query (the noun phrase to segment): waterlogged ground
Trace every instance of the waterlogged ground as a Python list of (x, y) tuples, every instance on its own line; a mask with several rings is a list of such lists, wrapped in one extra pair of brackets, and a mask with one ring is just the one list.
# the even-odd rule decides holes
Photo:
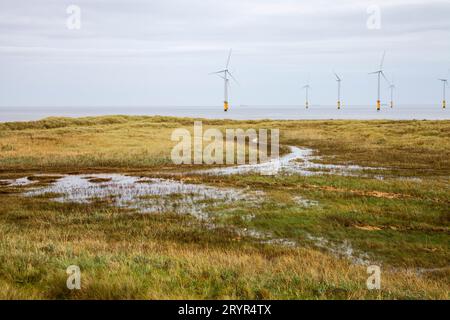
[[(261, 191), (244, 190), (233, 188), (220, 188), (199, 184), (191, 184), (176, 180), (144, 178), (119, 174), (86, 174), (84, 175), (64, 175), (48, 186), (29, 190), (23, 194), (30, 197), (44, 195), (48, 196), (52, 201), (90, 204), (94, 202), (103, 202), (121, 208), (134, 209), (143, 214), (153, 214), (169, 212), (179, 214), (187, 214), (208, 222), (208, 227), (213, 229), (219, 226), (216, 222), (218, 214), (216, 209), (228, 207), (229, 210), (238, 205), (249, 210), (258, 210), (264, 201), (265, 193)], [(337, 245), (329, 242), (324, 238), (306, 234), (306, 238), (321, 248), (327, 249), (334, 254), (349, 258), (353, 263), (368, 264), (367, 255), (355, 256), (351, 244), (347, 242)], [(287, 239), (277, 238), (270, 232), (234, 226), (226, 226), (238, 235), (252, 238), (262, 243), (286, 246), (297, 246), (296, 241)], [(295, 201), (301, 206), (308, 207), (320, 205), (317, 201), (297, 197)], [(15, 180), (9, 180), (10, 186), (29, 185), (33, 182), (25, 177)], [(251, 221), (255, 216), (250, 214), (240, 216), (242, 220)]]
[(265, 163), (250, 164), (232, 167), (212, 169), (203, 171), (200, 173), (218, 175), (231, 175), (242, 174), (259, 173), (264, 175), (285, 174), (294, 174), (306, 176), (326, 174), (332, 174), (361, 176), (361, 171), (366, 170), (378, 170), (382, 168), (378, 168), (363, 167), (356, 165), (347, 165), (323, 164), (318, 162), (321, 158), (318, 156), (314, 156), (315, 150), (308, 148), (301, 148), (293, 146), (289, 146), (290, 151), (291, 152), (284, 156)]
[[(331, 121), (311, 122), (306, 121), (234, 123), (205, 120), (205, 126), (238, 127), (285, 128), (279, 140), (291, 150), (278, 160), (263, 164), (223, 167), (175, 166), (167, 159), (170, 133), (176, 128), (193, 125), (190, 119), (106, 117), (98, 119), (50, 119), (36, 123), (0, 124), (0, 298), (99, 299), (158, 299), (162, 298), (255, 299), (326, 299), (341, 298), (448, 299), (450, 283), (450, 214), (448, 122)], [(82, 270), (82, 290), (76, 292), (66, 289), (66, 267), (77, 264)], [(380, 265), (382, 272), (382, 290), (367, 291), (367, 264)]]
[[(87, 204), (98, 202), (121, 208), (135, 210), (143, 214), (156, 214), (167, 213), (186, 214), (205, 221), (210, 229), (225, 227), (220, 222), (225, 215), (220, 209), (231, 212), (238, 206), (249, 211), (258, 210), (267, 203), (267, 194), (261, 190), (216, 187), (199, 183), (194, 184), (172, 179), (141, 177), (119, 174), (78, 174), (53, 176), (54, 181), (44, 187), (33, 187), (36, 179), (31, 180), (27, 177), (0, 181), (5, 186), (28, 186), (32, 188), (23, 194), (28, 197), (45, 196), (54, 201), (65, 203), (74, 203)], [(193, 171), (193, 174), (213, 176), (226, 176), (259, 174), (267, 176), (279, 176), (292, 175), (305, 176), (338, 175), (360, 177), (365, 175), (364, 170), (378, 170), (382, 168), (373, 168), (354, 165), (319, 164), (320, 159), (312, 149), (291, 146), (289, 154), (270, 162), (213, 169)], [(312, 234), (305, 230), (302, 236), (302, 243), (293, 239), (277, 237), (272, 231), (227, 224), (226, 227), (239, 236), (252, 238), (260, 243), (292, 247), (303, 245), (305, 241), (338, 257), (344, 257), (353, 263), (365, 265), (370, 264), (369, 255), (361, 250), (355, 252), (350, 240), (332, 241), (322, 236)], [(301, 196), (297, 196), (292, 199), (299, 208), (308, 208), (320, 206), (319, 201), (308, 199)], [(255, 218), (255, 214), (240, 214), (239, 219), (249, 223)], [(277, 208), (281, 211), (284, 207), (284, 203)], [(38, 175), (34, 177), (44, 177), (47, 175)]]
[(247, 192), (229, 188), (218, 188), (197, 184), (191, 184), (173, 180), (161, 179), (142, 178), (118, 174), (91, 174), (89, 175), (65, 175), (46, 187), (28, 191), (23, 195), (30, 196), (53, 194), (57, 195), (51, 200), (62, 202), (89, 203), (96, 201), (105, 201), (114, 206), (130, 209), (135, 209), (142, 213), (157, 213), (172, 212), (180, 214), (189, 214), (201, 219), (207, 219), (210, 207), (227, 204), (238, 201), (257, 202), (257, 193)]

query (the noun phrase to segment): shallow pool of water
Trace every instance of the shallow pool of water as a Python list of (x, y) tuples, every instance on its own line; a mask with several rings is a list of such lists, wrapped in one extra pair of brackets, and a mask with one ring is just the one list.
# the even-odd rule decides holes
[(9, 187), (18, 186), (24, 186), (29, 185), (34, 183), (36, 182), (31, 180), (27, 177), (22, 177), (24, 178), (12, 179), (6, 179), (0, 180), (0, 184), (5, 185)]
[(53, 200), (61, 202), (88, 203), (95, 201), (107, 201), (115, 206), (124, 208), (135, 209), (143, 213), (155, 213), (172, 212), (180, 214), (190, 214), (200, 218), (205, 218), (208, 214), (208, 209), (220, 205), (240, 201), (255, 202), (260, 195), (256, 192), (250, 192), (229, 188), (220, 188), (197, 184), (190, 184), (175, 180), (137, 177), (118, 174), (86, 174), (84, 175), (67, 175), (60, 178), (55, 182), (46, 187), (34, 189), (24, 193), (28, 196), (34, 196), (48, 194), (55, 194)]
[(334, 174), (350, 176), (356, 176), (360, 175), (362, 170), (381, 169), (379, 168), (364, 167), (356, 165), (347, 165), (323, 164), (316, 162), (322, 158), (314, 155), (314, 149), (302, 148), (291, 146), (290, 148), (291, 152), (277, 159), (267, 162), (255, 164), (249, 164), (237, 166), (196, 171), (196, 173), (215, 175), (228, 175), (249, 174), (253, 173), (265, 175), (290, 174), (294, 174), (306, 176), (329, 174)]

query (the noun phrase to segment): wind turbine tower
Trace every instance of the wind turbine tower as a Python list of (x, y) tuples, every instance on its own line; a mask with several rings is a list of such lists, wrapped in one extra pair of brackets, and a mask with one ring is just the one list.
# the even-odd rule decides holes
[(226, 69), (215, 72), (214, 72), (210, 74), (215, 74), (217, 75), (224, 80), (224, 111), (227, 112), (229, 108), (229, 102), (228, 98), (229, 84), (230, 78), (234, 80), (237, 84), (237, 81), (233, 76), (229, 70), (229, 66), (232, 52), (231, 48), (230, 50), (225, 68)]
[(308, 74), (307, 84), (301, 88), (305, 90), (306, 97), (305, 102), (305, 106), (307, 110), (309, 107), (309, 94), (310, 84), (309, 86), (310, 81), (310, 77)]
[(394, 92), (395, 86), (392, 82), (392, 85), (391, 83), (389, 87), (390, 89), (390, 96), (391, 98), (390, 103), (390, 107), (393, 108), (394, 106)]
[(309, 93), (310, 85), (308, 85), (310, 84), (306, 85), (302, 88), (305, 89), (306, 97), (305, 106), (307, 110), (309, 107)]
[(336, 77), (336, 80), (338, 84), (338, 93), (337, 108), (340, 109), (341, 107), (341, 85), (342, 79), (335, 73), (334, 73)]
[(446, 88), (448, 85), (448, 80), (446, 79), (437, 79), (442, 82), (443, 86), (443, 100), (442, 105), (444, 110), (446, 107)]
[(377, 74), (378, 78), (377, 97), (377, 111), (380, 111), (381, 107), (381, 100), (380, 95), (381, 97), (381, 91), (380, 87), (381, 83), (381, 76), (389, 83), (383, 71), (383, 67), (385, 55), (385, 52), (384, 52), (382, 57), (379, 70), (368, 74)]

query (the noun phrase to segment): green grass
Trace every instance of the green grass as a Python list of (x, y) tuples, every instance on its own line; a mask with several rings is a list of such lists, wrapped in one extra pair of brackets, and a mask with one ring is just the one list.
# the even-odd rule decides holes
[[(40, 187), (52, 183), (61, 173), (120, 172), (145, 176), (165, 175), (191, 183), (265, 191), (264, 201), (255, 204), (241, 201), (213, 206), (215, 228), (188, 215), (177, 215), (169, 211), (162, 214), (145, 214), (112, 207), (105, 200), (88, 204), (60, 203), (51, 200), (55, 195), (24, 197), (21, 193), (29, 188), (0, 185), (0, 299), (159, 299), (163, 298), (240, 299), (448, 299), (450, 250), (449, 177), (450, 121), (238, 121), (204, 120), (204, 128), (281, 128), (281, 144), (312, 147), (323, 157), (322, 162), (365, 165), (382, 168), (375, 172), (367, 171), (368, 177), (320, 176), (292, 176), (272, 177), (252, 175), (226, 176), (170, 175), (175, 171), (189, 171), (193, 166), (175, 167), (169, 160), (171, 145), (170, 134), (174, 128), (185, 127), (192, 129), (193, 119), (113, 116), (76, 119), (52, 118), (34, 122), (0, 124), (0, 179), (30, 176)], [(349, 242), (357, 254), (367, 253), (371, 261), (382, 266), (382, 290), (374, 292), (366, 289), (366, 269), (317, 246), (307, 236), (323, 237), (336, 246)], [(248, 228), (271, 233), (274, 237), (296, 241), (298, 246), (293, 248), (261, 243), (252, 237), (236, 235), (233, 228)], [(66, 288), (66, 267), (78, 264), (82, 271), (82, 291), (71, 291)], [(317, 201), (317, 205), (305, 206), (296, 202), (296, 197)], [(35, 177), (34, 173), (53, 173), (48, 177)], [(175, 194), (167, 200), (177, 200), (181, 195)], [(387, 176), (382, 180), (375, 178), (379, 174)], [(430, 272), (418, 273), (423, 268)]]
[[(254, 220), (247, 222), (241, 220), (240, 225), (274, 232), (280, 237), (304, 241), (306, 232), (342, 243), (346, 240), (350, 240), (353, 246), (361, 252), (368, 252), (374, 260), (397, 267), (414, 268), (447, 268), (450, 257), (448, 244), (450, 227), (450, 216), (448, 212), (450, 193), (449, 186), (437, 184), (434, 189), (431, 182), (388, 181), (334, 176), (300, 177), (296, 176), (276, 178), (270, 178), (257, 176), (223, 177), (231, 185), (241, 186), (248, 185), (254, 186), (271, 195), (258, 211)], [(295, 203), (294, 198), (299, 196), (319, 202), (317, 206), (305, 207)], [(359, 227), (371, 227), (377, 229), (372, 231), (363, 230)], [(364, 192), (374, 193), (378, 196), (373, 196)], [(397, 196), (393, 198), (388, 198), (392, 194)]]
[[(41, 199), (9, 197), (0, 211), (3, 239), (0, 243), (0, 277), (2, 284), (2, 298), (98, 299), (135, 298), (201, 298), (216, 299), (233, 298), (242, 299), (279, 298), (297, 299), (302, 298), (447, 298), (443, 282), (408, 274), (398, 274), (386, 272), (383, 291), (375, 293), (365, 290), (365, 269), (314, 250), (305, 248), (293, 249), (256, 244), (250, 240), (236, 239), (234, 234), (223, 228), (212, 231), (188, 216), (158, 215), (142, 215), (97, 205), (60, 204)], [(72, 292), (65, 288), (65, 268), (73, 264), (80, 266), (82, 273), (82, 291)]]

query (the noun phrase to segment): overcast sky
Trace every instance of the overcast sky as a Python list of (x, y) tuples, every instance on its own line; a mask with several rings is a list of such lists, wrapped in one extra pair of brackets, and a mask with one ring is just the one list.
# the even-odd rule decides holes
[[(343, 102), (349, 104), (373, 104), (376, 99), (376, 77), (366, 74), (378, 69), (382, 52), (386, 50), (385, 71), (389, 79), (393, 78), (398, 88), (397, 99), (399, 104), (420, 103), (439, 103), (442, 97), (442, 87), (437, 78), (450, 76), (450, 0), (231, 0), (0, 0), (0, 106), (78, 106), (221, 105), (223, 98), (223, 85), (220, 78), (207, 74), (224, 68), (229, 48), (234, 48), (230, 67), (241, 86), (231, 85), (231, 104), (270, 105), (293, 105), (305, 103), (301, 88), (310, 76), (312, 104), (335, 104), (337, 92), (333, 69), (343, 77)], [(78, 5), (81, 10), (81, 29), (68, 29), (68, 5)], [(368, 28), (367, 23), (374, 11), (367, 9), (376, 4), (381, 12), (380, 29)], [(383, 83), (383, 101), (388, 97), (387, 83)]]

